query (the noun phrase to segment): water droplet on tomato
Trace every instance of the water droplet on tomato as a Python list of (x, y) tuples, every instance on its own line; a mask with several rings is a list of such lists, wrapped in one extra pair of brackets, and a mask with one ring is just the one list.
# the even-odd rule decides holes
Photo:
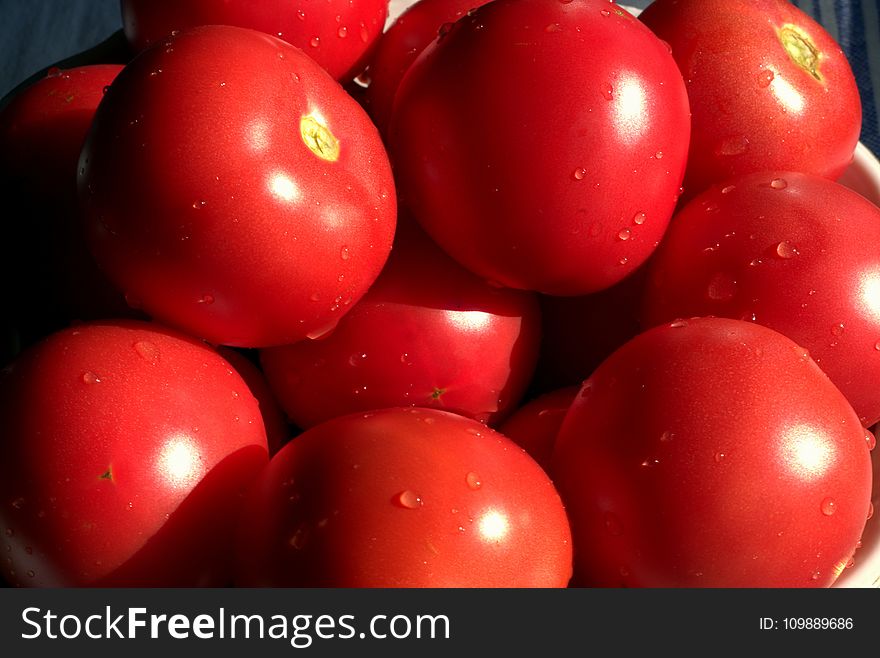
[(778, 256), (783, 259), (790, 259), (800, 254), (799, 253), (795, 246), (790, 242), (786, 240), (778, 243), (775, 250)]
[(147, 341), (139, 341), (133, 344), (134, 350), (144, 359), (150, 363), (155, 365), (160, 360), (160, 352), (158, 347), (154, 343)]
[(363, 42), (366, 43), (369, 41), (369, 33), (364, 23), (361, 21), (360, 28), (360, 37)]
[(844, 323), (839, 323), (831, 326), (831, 331), (832, 335), (840, 337), (844, 332), (845, 327)]
[(677, 319), (669, 324), (669, 327), (674, 328), (682, 328), (688, 326), (688, 321), (684, 319)]
[(869, 451), (873, 451), (876, 446), (876, 438), (872, 431), (865, 429), (865, 438), (867, 446)]
[(625, 241), (630, 239), (631, 235), (631, 231), (627, 228), (623, 228), (618, 232), (617, 236), (621, 241)]
[(101, 383), (101, 380), (98, 375), (91, 371), (86, 371), (81, 378), (84, 383), (90, 385)]
[(674, 438), (674, 433), (666, 429), (660, 436), (660, 441), (666, 443), (671, 442)]
[(416, 509), (422, 506), (423, 502), (419, 496), (411, 490), (405, 490), (396, 495), (393, 500), (398, 505), (406, 509)]
[(649, 468), (654, 467), (660, 464), (660, 460), (654, 457), (643, 460), (640, 465), (645, 468)]
[(707, 295), (709, 299), (716, 301), (727, 301), (733, 298), (736, 293), (736, 282), (732, 275), (722, 272), (717, 272), (709, 282), (707, 289)]
[(574, 179), (579, 181), (584, 179), (586, 175), (586, 170), (583, 168), (576, 168), (572, 175)]
[(757, 78), (759, 87), (763, 88), (767, 88), (771, 84), (775, 77), (774, 71), (770, 70), (763, 70), (758, 74)]
[(297, 550), (302, 550), (305, 546), (308, 540), (309, 534), (308, 526), (305, 523), (301, 523), (294, 533), (289, 539), (288, 542), (289, 546)]
[(550, 33), (560, 32), (563, 29), (559, 23), (550, 23), (545, 28), (545, 32)]
[(465, 480), (468, 487), (472, 490), (476, 490), (480, 489), (482, 485), (481, 481), (479, 477), (476, 473), (472, 472), (468, 472), (466, 475)]
[(608, 81), (602, 85), (601, 91), (602, 95), (605, 99), (609, 101), (613, 99), (613, 86)]
[(785, 189), (788, 185), (787, 181), (782, 178), (775, 178), (771, 180), (769, 185), (772, 189), (779, 190)]
[(304, 10), (300, 9), (297, 12), (297, 17), (301, 20), (305, 20), (306, 16), (306, 14)]
[(314, 48), (317, 48), (320, 44), (320, 37), (316, 36), (312, 38), (311, 38), (309, 42), (309, 45)]
[(641, 225), (645, 223), (646, 219), (646, 212), (639, 212), (634, 215), (632, 220), (635, 225)]
[(725, 453), (721, 452), (717, 452), (714, 456), (714, 462), (719, 463), (723, 462), (726, 456)]
[(215, 299), (212, 295), (206, 294), (201, 297), (198, 301), (198, 303), (206, 305), (211, 305), (215, 303)]
[(346, 38), (347, 36), (348, 30), (346, 26), (340, 26), (337, 31), (337, 36), (340, 38)]
[(340, 256), (342, 260), (348, 260), (350, 257), (350, 251), (348, 247), (346, 246), (342, 246), (340, 252)]
[(349, 358), (349, 364), (355, 367), (360, 365), (364, 362), (367, 357), (367, 353), (354, 353)]
[(717, 154), (724, 156), (734, 156), (743, 154), (747, 151), (750, 143), (747, 137), (743, 135), (729, 136), (721, 141), (716, 148)]
[(204, 208), (207, 204), (207, 201), (203, 200), (196, 200), (192, 205), (193, 209), (199, 210)]
[(662, 151), (657, 151), (654, 155), (655, 159), (659, 159), (658, 160), (663, 158), (664, 154)]
[(834, 499), (830, 497), (826, 497), (821, 501), (820, 508), (823, 515), (828, 516), (832, 516), (836, 511), (836, 503)]
[(600, 9), (600, 13), (603, 17), (607, 17), (610, 16), (611, 12), (610, 11), (606, 9), (602, 9), (601, 11)]
[(35, 576), (35, 572), (32, 570), (28, 570), (26, 573), (27, 576), (31, 578), (34, 578)]
[(728, 194), (734, 190), (735, 189), (735, 185), (729, 185), (722, 188), (721, 191), (722, 194)]

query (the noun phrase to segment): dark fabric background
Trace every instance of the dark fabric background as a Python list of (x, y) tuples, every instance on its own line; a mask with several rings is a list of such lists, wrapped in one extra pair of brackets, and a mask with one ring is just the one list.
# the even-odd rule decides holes
[[(18, 84), (34, 73), (60, 60), (96, 45), (121, 28), (120, 0), (0, 0), (0, 96), (5, 95)], [(818, 19), (841, 44), (849, 58), (860, 86), (863, 106), (863, 122), (862, 141), (875, 153), (880, 153), (880, 127), (878, 123), (880, 100), (880, 0), (793, 0), (795, 4)], [(623, 4), (639, 7), (645, 7), (650, 0), (624, 0)]]

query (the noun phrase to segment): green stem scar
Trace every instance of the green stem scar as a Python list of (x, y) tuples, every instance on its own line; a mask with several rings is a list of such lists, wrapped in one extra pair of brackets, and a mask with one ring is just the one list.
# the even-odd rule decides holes
[(778, 31), (779, 40), (789, 56), (796, 64), (818, 81), (822, 82), (823, 78), (819, 70), (821, 54), (807, 34), (798, 27), (791, 24), (785, 24)]
[(340, 146), (339, 141), (320, 118), (311, 114), (302, 117), (300, 121), (300, 130), (302, 139), (306, 146), (318, 157), (329, 162), (334, 162), (338, 159), (340, 152)]
[(109, 480), (110, 482), (114, 482), (114, 477), (112, 471), (112, 465), (108, 465), (106, 471), (99, 476), (99, 480)]

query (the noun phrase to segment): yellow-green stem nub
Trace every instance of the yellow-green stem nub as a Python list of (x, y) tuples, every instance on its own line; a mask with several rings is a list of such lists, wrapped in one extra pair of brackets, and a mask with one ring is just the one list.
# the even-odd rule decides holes
[(338, 159), (340, 151), (339, 141), (322, 121), (317, 117), (311, 114), (302, 117), (300, 123), (301, 137), (306, 146), (318, 157), (329, 162), (334, 162)]
[(807, 34), (795, 25), (785, 24), (778, 32), (780, 41), (789, 56), (794, 62), (818, 81), (822, 81), (823, 77), (819, 71), (820, 58), (821, 54)]

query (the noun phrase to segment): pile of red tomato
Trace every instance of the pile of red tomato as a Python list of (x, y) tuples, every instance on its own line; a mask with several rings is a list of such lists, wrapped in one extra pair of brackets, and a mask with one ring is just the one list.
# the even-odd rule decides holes
[(856, 560), (871, 508), (873, 427), (880, 414), (880, 208), (835, 181), (851, 162), (862, 122), (857, 87), (842, 51), (819, 25), (784, 0), (657, 0), (638, 18), (607, 0), (419, 0), (386, 31), (387, 0), (235, 2), (122, 0), (128, 62), (57, 69), (14, 95), (0, 111), (0, 178), (12, 207), (3, 261), (7, 296), (0, 395), (0, 575), (14, 586), (651, 587), (828, 587)]

